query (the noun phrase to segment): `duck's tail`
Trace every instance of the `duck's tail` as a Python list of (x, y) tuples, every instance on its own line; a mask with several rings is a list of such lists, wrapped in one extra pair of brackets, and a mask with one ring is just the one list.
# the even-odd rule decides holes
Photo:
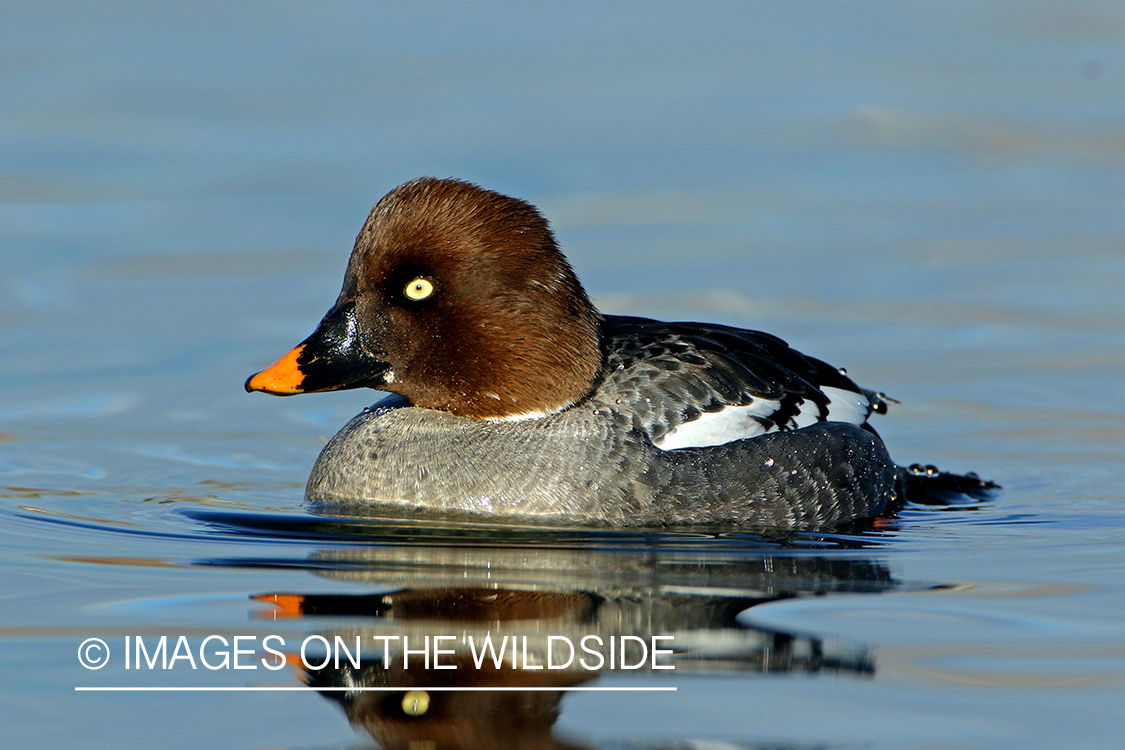
[(982, 480), (974, 471), (963, 475), (941, 471), (932, 465), (914, 464), (908, 467), (899, 467), (899, 481), (907, 502), (929, 505), (948, 505), (964, 502), (966, 497), (978, 500), (988, 500), (1001, 486), (989, 480)]

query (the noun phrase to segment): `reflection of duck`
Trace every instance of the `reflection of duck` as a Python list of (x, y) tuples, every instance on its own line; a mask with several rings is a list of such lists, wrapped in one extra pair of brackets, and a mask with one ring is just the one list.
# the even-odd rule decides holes
[[(526, 669), (521, 661), (514, 668), (508, 660), (474, 662), (471, 650), (453, 645), (456, 655), (444, 659), (445, 670), (419, 668), (416, 654), (408, 669), (403, 666), (402, 648), (392, 648), (388, 661), (374, 648), (357, 669), (346, 663), (304, 670), (304, 681), (314, 688), (367, 688), (322, 693), (340, 704), (352, 724), (365, 730), (384, 748), (426, 747), (410, 743), (432, 742), (434, 748), (576, 748), (551, 734), (567, 688), (585, 685), (611, 670), (589, 670), (577, 667), (554, 671)], [(531, 648), (545, 661), (542, 639), (527, 634), (550, 632), (557, 638), (589, 638), (623, 630), (619, 612), (642, 606), (637, 601), (613, 602), (591, 596), (481, 589), (406, 591), (380, 596), (379, 610), (396, 619), (390, 629), (420, 643), (425, 634), (462, 633), (470, 623), (487, 629), (497, 641), (510, 631), (539, 642)], [(653, 609), (697, 620), (700, 631), (677, 631), (676, 669), (695, 673), (782, 672), (869, 675), (874, 664), (863, 649), (827, 648), (820, 639), (736, 627), (732, 614), (747, 602), (713, 597), (674, 596)], [(339, 617), (371, 615), (364, 597), (353, 597), (355, 608), (349, 612), (344, 597), (334, 595), (330, 604), (314, 594), (298, 605), (303, 612)], [(558, 608), (548, 603), (549, 615), (541, 620), (530, 617), (529, 607), (557, 597), (569, 599), (579, 619), (558, 618)], [(657, 618), (638, 627), (635, 616), (627, 617), (635, 622), (629, 632), (646, 636), (668, 625)], [(488, 610), (490, 622), (464, 621), (458, 617), (466, 601), (477, 616)], [(426, 619), (416, 621), (403, 614), (416, 608), (426, 613)], [(342, 628), (325, 635), (341, 634), (348, 643), (357, 630)], [(669, 685), (675, 671), (653, 674)], [(702, 620), (717, 615), (719, 619), (705, 626)], [(505, 607), (512, 606), (515, 619), (509, 619)], [(614, 676), (630, 676), (630, 672), (614, 671)], [(385, 635), (389, 629), (367, 631)], [(417, 695), (425, 702), (419, 711)], [(638, 671), (650, 672), (647, 663)]]
[[(340, 704), (352, 724), (368, 733), (385, 750), (462, 750), (492, 748), (525, 748), (529, 750), (563, 750), (583, 747), (559, 740), (552, 733), (563, 695), (562, 691), (424, 691), (425, 711), (412, 707), (411, 687), (420, 679), (425, 686), (447, 685), (448, 677), (432, 672), (428, 675), (407, 675), (395, 667), (372, 666), (358, 670), (329, 668), (307, 672), (306, 681), (313, 688), (397, 686), (402, 690), (333, 692), (322, 693)], [(529, 686), (511, 682), (512, 675), (495, 675), (489, 667), (479, 674), (469, 666), (456, 674), (490, 675), (488, 682), (505, 687)]]
[[(910, 485), (925, 487), (927, 478), (897, 468), (866, 418), (886, 408), (882, 395), (858, 387), (842, 371), (795, 351), (771, 335), (723, 326), (598, 315), (560, 251), (544, 219), (527, 203), (454, 180), (420, 179), (398, 187), (378, 203), (357, 240), (339, 298), (313, 335), (270, 368), (249, 378), (246, 389), (282, 394), (372, 386), (405, 397), (358, 415), (325, 447), (308, 481), (307, 498), (320, 504), (359, 507), (385, 515), (437, 515), (503, 522), (528, 521), (556, 524), (648, 525), (722, 523), (791, 528), (821, 528), (892, 512)], [(975, 477), (943, 476), (944, 485), (959, 491), (986, 488)]]
[[(280, 606), (268, 616), (330, 618), (336, 627), (321, 634), (330, 642), (337, 636), (350, 645), (358, 635), (367, 648), (359, 668), (347, 663), (303, 670), (304, 680), (314, 688), (356, 688), (322, 693), (342, 706), (351, 722), (387, 748), (574, 747), (551, 733), (567, 688), (595, 686), (594, 678), (613, 676), (615, 685), (682, 685), (684, 674), (789, 673), (870, 676), (875, 664), (867, 649), (800, 634), (746, 627), (741, 611), (779, 599), (843, 591), (876, 593), (900, 587), (880, 563), (829, 556), (757, 556), (717, 560), (713, 571), (705, 570), (707, 557), (653, 551), (533, 550), (418, 547), (415, 559), (403, 559), (404, 548), (376, 547), (318, 552), (308, 563), (330, 578), (384, 585), (415, 580), (415, 587), (374, 594), (267, 595), (258, 598)], [(654, 635), (672, 635), (662, 646), (675, 652), (666, 662), (676, 669), (656, 672), (648, 663), (637, 669), (589, 669), (574, 663), (563, 669), (527, 669), (524, 661), (482, 659), (480, 665), (460, 638), (527, 639), (536, 664), (549, 663), (543, 647), (548, 634), (572, 640), (595, 636), (607, 641), (627, 636), (647, 641)], [(457, 669), (425, 669), (416, 650), (405, 668), (402, 636), (416, 649), (428, 637), (457, 634), (442, 662)], [(548, 588), (552, 570), (559, 586), (563, 577), (579, 588)]]
[[(556, 713), (569, 710), (572, 732), (592, 700), (623, 712), (643, 701), (666, 700), (670, 711), (697, 704), (716, 690), (735, 691), (752, 706), (757, 691), (770, 689), (769, 674), (868, 679), (876, 670), (875, 657), (866, 646), (816, 634), (816, 619), (803, 619), (807, 627), (761, 626), (779, 619), (758, 607), (784, 600), (932, 590), (935, 584), (899, 581), (879, 558), (882, 535), (786, 534), (792, 545), (741, 532), (706, 533), (700, 529), (651, 532), (602, 529), (547, 530), (362, 519), (330, 519), (304, 514), (290, 516), (192, 509), (183, 513), (219, 533), (247, 539), (301, 540), (271, 547), (277, 556), (230, 556), (196, 561), (197, 565), (310, 572), (318, 579), (303, 592), (255, 596), (270, 605), (257, 613), (274, 633), (304, 632), (304, 639), (286, 638), (294, 658), (298, 642), (341, 643), (363, 657), (354, 667), (343, 654), (338, 666), (330, 659), (319, 669), (300, 669), (302, 679), (342, 706), (351, 720), (388, 748), (433, 747), (422, 742), (437, 741), (436, 748), (572, 747), (552, 734)], [(674, 670), (655, 670), (631, 650), (624, 668), (606, 663), (567, 664), (570, 649), (556, 640), (553, 662), (544, 653), (554, 635), (576, 644), (588, 636), (634, 644), (663, 636), (659, 665), (675, 665)], [(682, 693), (608, 694), (567, 701), (570, 689), (676, 687)], [(509, 659), (475, 658), (489, 634), (495, 647), (518, 638), (520, 651), (515, 667)], [(437, 636), (456, 636), (441, 643), (441, 665), (458, 664), (458, 669), (427, 670), (419, 648), (437, 654)], [(669, 739), (664, 744), (638, 743), (635, 747), (681, 749), (696, 745)], [(745, 744), (744, 750), (765, 750), (776, 745)], [(307, 552), (310, 535), (324, 548)], [(529, 661), (522, 655), (525, 635)]]
[[(341, 626), (325, 634), (329, 641), (339, 635), (348, 646), (357, 638), (370, 652), (363, 662), (390, 657), (367, 685), (398, 686), (405, 690), (420, 686), (571, 686), (606, 674), (621, 676), (667, 669), (677, 674), (742, 671), (869, 674), (875, 669), (865, 649), (825, 644), (821, 638), (741, 625), (737, 615), (752, 607), (790, 597), (747, 597), (673, 593), (644, 597), (624, 592), (611, 597), (585, 592), (542, 592), (467, 588), (417, 589), (374, 595), (273, 594), (254, 597), (282, 608), (267, 616), (357, 618), (369, 625)], [(426, 665), (440, 647), (442, 669), (428, 669)], [(355, 680), (360, 672), (341, 667)]]
[(270, 616), (345, 618), (350, 624), (334, 629), (350, 643), (357, 633), (373, 648), (372, 631), (407, 636), (417, 645), (428, 635), (450, 633), (451, 623), (459, 636), (475, 634), (475, 644), (491, 632), (498, 647), (501, 638), (528, 639), (529, 649), (546, 649), (545, 635), (563, 636), (577, 644), (584, 636), (595, 635), (604, 643), (625, 636), (648, 640), (654, 635), (673, 635), (671, 661), (677, 674), (692, 671), (840, 671), (861, 674), (873, 669), (865, 651), (837, 646), (827, 649), (818, 638), (746, 627), (739, 615), (756, 606), (785, 599), (841, 593), (877, 594), (905, 588), (880, 562), (853, 557), (726, 553), (699, 544), (693, 551), (682, 550), (473, 548), (426, 545), (410, 546), (376, 546), (315, 552), (307, 564), (326, 578), (398, 590), (374, 594), (269, 595), (256, 598), (279, 607)]

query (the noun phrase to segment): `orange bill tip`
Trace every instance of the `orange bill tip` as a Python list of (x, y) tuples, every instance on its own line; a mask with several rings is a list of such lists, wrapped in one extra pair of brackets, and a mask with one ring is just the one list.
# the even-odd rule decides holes
[(260, 391), (277, 395), (291, 395), (304, 392), (301, 386), (304, 376), (297, 361), (306, 345), (302, 344), (289, 352), (268, 368), (254, 375), (247, 380), (245, 386), (247, 392)]
[(269, 594), (250, 597), (254, 600), (275, 605), (280, 609), (276, 611), (265, 612), (266, 616), (281, 617), (299, 617), (303, 615), (302, 608), (304, 596), (293, 594)]

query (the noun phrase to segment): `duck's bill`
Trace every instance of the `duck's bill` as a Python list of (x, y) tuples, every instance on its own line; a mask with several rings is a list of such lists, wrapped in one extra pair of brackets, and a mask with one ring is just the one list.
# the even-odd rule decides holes
[(325, 317), (312, 335), (268, 368), (250, 377), (244, 386), (248, 392), (259, 391), (283, 396), (304, 393), (331, 391), (365, 387), (378, 388), (385, 384), (385, 375), (391, 365), (367, 353), (358, 342), (354, 305), (350, 303), (334, 307)]

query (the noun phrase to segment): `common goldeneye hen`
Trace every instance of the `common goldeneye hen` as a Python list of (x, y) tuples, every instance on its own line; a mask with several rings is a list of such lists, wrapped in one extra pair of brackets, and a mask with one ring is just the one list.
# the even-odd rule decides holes
[(397, 187), (375, 205), (356, 241), (339, 298), (311, 336), (267, 369), (250, 377), (245, 388), (280, 395), (368, 387), (397, 394), (353, 418), (323, 449), (307, 482), (306, 499), (323, 509), (384, 516), (559, 525), (649, 526), (708, 524), (817, 530), (893, 513), (910, 497), (982, 492), (996, 486), (975, 477), (897, 466), (866, 419), (887, 409), (884, 395), (859, 387), (839, 369), (800, 353), (770, 334), (711, 324), (660, 321), (599, 314), (560, 251), (544, 217), (530, 204), (462, 181), (423, 177)]

